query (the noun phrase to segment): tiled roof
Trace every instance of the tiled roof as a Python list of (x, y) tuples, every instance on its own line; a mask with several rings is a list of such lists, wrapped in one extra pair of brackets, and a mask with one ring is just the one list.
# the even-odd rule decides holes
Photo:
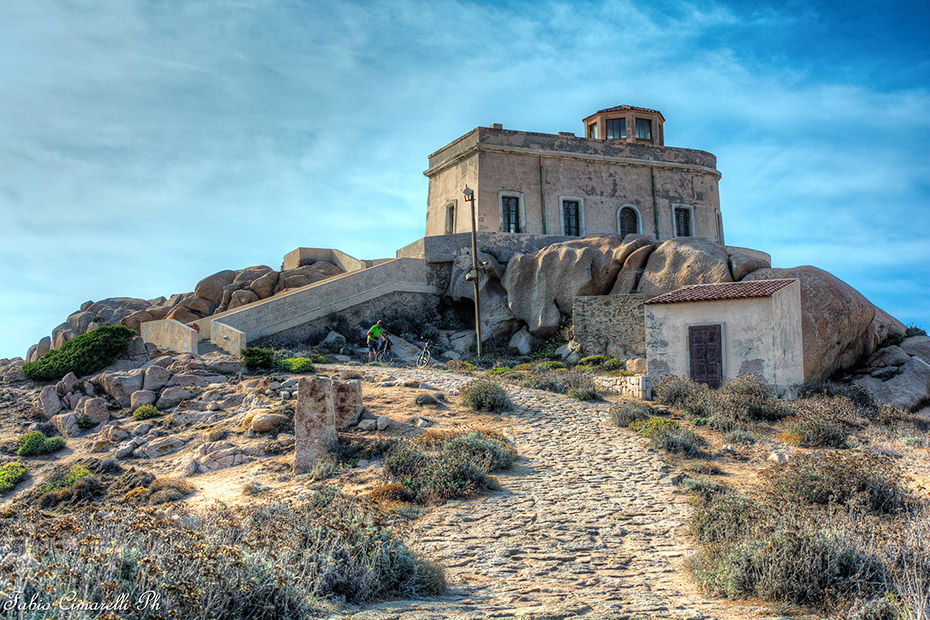
[(631, 110), (638, 111), (654, 113), (660, 112), (657, 110), (627, 105), (621, 105), (597, 111), (597, 114), (608, 112)]
[(798, 279), (775, 279), (767, 280), (694, 285), (684, 287), (647, 300), (645, 304), (661, 304), (739, 299), (768, 297), (794, 283)]

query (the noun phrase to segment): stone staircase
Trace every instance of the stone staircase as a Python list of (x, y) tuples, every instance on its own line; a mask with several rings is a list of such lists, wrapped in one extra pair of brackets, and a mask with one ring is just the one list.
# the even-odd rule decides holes
[(186, 325), (170, 319), (142, 323), (142, 335), (144, 340), (155, 344), (162, 349), (201, 355), (209, 351), (222, 350), (235, 355), (252, 341), (312, 322), (333, 313), (337, 313), (370, 303), (379, 298), (398, 293), (408, 293), (426, 295), (439, 295), (443, 291), (433, 283), (434, 279), (426, 259), (405, 257), (380, 262), (371, 266), (335, 276), (297, 289), (291, 289), (268, 298), (207, 317)]

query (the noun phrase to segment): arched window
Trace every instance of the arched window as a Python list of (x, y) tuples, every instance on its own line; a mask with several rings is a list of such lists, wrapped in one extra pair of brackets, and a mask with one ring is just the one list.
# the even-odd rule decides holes
[(641, 233), (641, 225), (639, 213), (633, 205), (622, 205), (618, 211), (618, 232), (622, 238), (629, 234), (636, 234)]

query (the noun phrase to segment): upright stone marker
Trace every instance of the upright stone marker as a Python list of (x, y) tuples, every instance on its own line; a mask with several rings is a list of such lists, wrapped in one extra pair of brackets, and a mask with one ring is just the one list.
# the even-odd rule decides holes
[(334, 379), (333, 383), (336, 424), (337, 430), (344, 430), (357, 423), (364, 409), (361, 384), (360, 380), (351, 380), (343, 382)]
[(333, 387), (331, 380), (323, 377), (316, 377), (312, 379), (301, 379), (298, 385), (298, 394), (295, 419), (295, 454), (294, 469), (295, 473), (304, 473), (310, 471), (331, 446), (336, 443), (335, 413)]

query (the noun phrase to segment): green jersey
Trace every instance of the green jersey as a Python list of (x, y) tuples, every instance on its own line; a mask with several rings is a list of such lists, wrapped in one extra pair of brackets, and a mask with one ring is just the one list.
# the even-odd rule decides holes
[(369, 340), (378, 340), (385, 330), (377, 325), (373, 325), (369, 330), (367, 335)]

